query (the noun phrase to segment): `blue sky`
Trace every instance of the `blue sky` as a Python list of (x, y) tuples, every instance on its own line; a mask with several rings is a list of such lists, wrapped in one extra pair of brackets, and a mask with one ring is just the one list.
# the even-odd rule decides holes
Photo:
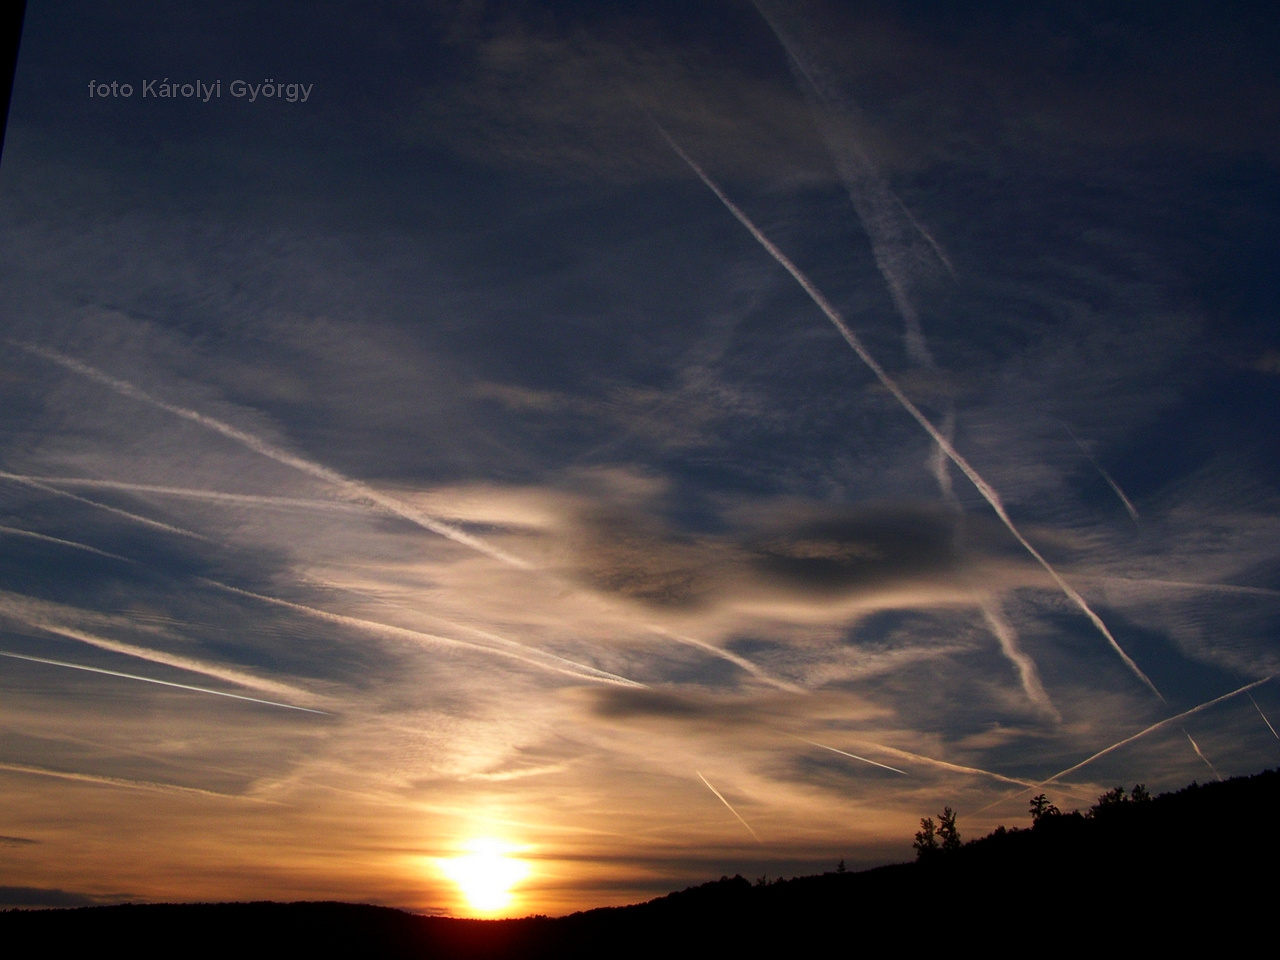
[[(510, 912), (554, 912), (638, 898), (723, 874), (791, 874), (905, 858), (917, 819), (951, 804), (968, 834), (1024, 819), (1023, 790), (1154, 724), (1268, 677), (1277, 670), (1279, 379), (1275, 18), (1248, 6), (970, 5), (952, 10), (766, 2), (693, 5), (504, 3), (234, 6), (31, 4), (0, 175), (0, 649), (2, 890), (15, 902), (334, 897), (466, 913), (444, 861), (486, 839), (528, 863)], [(1271, 680), (1161, 728), (1043, 788), (1067, 809), (1122, 781), (1158, 790), (1275, 765), (1280, 692)], [(231, 95), (234, 82), (311, 85), (306, 100)], [(163, 82), (220, 82), (217, 98), (142, 96)], [(89, 96), (89, 82), (132, 84), (131, 98)]]

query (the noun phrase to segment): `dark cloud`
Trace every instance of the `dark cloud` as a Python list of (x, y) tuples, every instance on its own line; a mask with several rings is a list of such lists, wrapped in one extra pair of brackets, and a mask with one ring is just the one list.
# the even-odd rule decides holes
[(960, 540), (962, 519), (937, 507), (888, 506), (852, 511), (806, 522), (750, 545), (750, 565), (765, 582), (821, 595), (848, 595), (868, 592), (893, 584), (944, 578), (955, 571), (963, 549)]
[(731, 550), (709, 538), (677, 535), (652, 518), (633, 515), (597, 513), (584, 516), (580, 522), (581, 538), (575, 538), (575, 574), (581, 581), (595, 589), (658, 607), (683, 608), (694, 607), (713, 601), (731, 580), (735, 558)]
[(673, 719), (687, 719), (702, 718), (714, 715), (715, 710), (708, 702), (673, 693), (654, 690), (609, 690), (597, 692), (593, 698), (593, 708), (598, 715), (615, 719), (626, 719), (642, 717)]
[(665, 720), (694, 723), (703, 726), (731, 729), (736, 725), (753, 724), (766, 717), (785, 711), (776, 705), (766, 707), (758, 702), (692, 695), (670, 690), (610, 688), (590, 691), (587, 696), (590, 710), (595, 715), (604, 719), (625, 721)]
[(959, 571), (992, 562), (1011, 547), (1008, 538), (989, 517), (962, 515), (933, 504), (881, 504), (841, 510), (787, 504), (758, 503), (732, 511), (744, 528), (736, 535), (680, 534), (652, 515), (639, 512), (583, 514), (570, 539), (575, 555), (574, 575), (589, 587), (658, 608), (693, 609), (746, 598), (781, 597), (839, 600), (876, 597), (880, 592), (912, 585), (955, 585)]
[(11, 907), (78, 907), (91, 906), (102, 901), (99, 898), (76, 892), (53, 888), (41, 888), (18, 886), (0, 886), (0, 905)]

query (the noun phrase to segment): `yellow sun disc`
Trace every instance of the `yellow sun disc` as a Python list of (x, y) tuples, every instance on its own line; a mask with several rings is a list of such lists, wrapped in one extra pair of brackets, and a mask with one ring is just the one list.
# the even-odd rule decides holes
[(437, 860), (439, 868), (461, 891), (472, 911), (482, 914), (493, 914), (505, 910), (513, 899), (512, 888), (529, 874), (529, 867), (526, 862), (508, 855), (510, 848), (497, 840), (486, 838), (473, 841), (468, 845), (470, 853), (456, 857)]

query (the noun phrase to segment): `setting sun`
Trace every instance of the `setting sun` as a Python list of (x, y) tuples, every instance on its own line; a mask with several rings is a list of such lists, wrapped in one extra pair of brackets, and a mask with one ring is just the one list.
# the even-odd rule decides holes
[(437, 861), (442, 872), (457, 885), (472, 910), (477, 913), (492, 914), (505, 910), (513, 900), (512, 888), (529, 874), (529, 866), (525, 861), (510, 856), (511, 848), (500, 841), (490, 838), (473, 840), (468, 846), (469, 853), (451, 858), (444, 858)]

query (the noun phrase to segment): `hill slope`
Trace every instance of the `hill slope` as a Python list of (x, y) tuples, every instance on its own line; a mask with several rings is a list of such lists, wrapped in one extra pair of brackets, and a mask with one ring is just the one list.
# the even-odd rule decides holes
[(118, 942), (133, 956), (333, 956), (451, 958), (527, 958), (614, 955), (701, 956), (731, 952), (747, 957), (829, 951), (831, 942), (862, 948), (938, 949), (1019, 945), (1044, 949), (1221, 945), (1260, 928), (1275, 907), (1277, 888), (1274, 869), (1279, 841), (1272, 819), (1280, 804), (1280, 770), (1187, 789), (1145, 802), (1097, 807), (1092, 815), (1069, 814), (1042, 818), (1034, 829), (999, 831), (951, 852), (860, 873), (832, 873), (757, 886), (734, 876), (637, 905), (593, 910), (560, 918), (484, 921), (420, 917), (392, 909), (342, 903), (143, 905), (0, 913), (0, 936), (9, 947), (27, 943), (56, 955)]

